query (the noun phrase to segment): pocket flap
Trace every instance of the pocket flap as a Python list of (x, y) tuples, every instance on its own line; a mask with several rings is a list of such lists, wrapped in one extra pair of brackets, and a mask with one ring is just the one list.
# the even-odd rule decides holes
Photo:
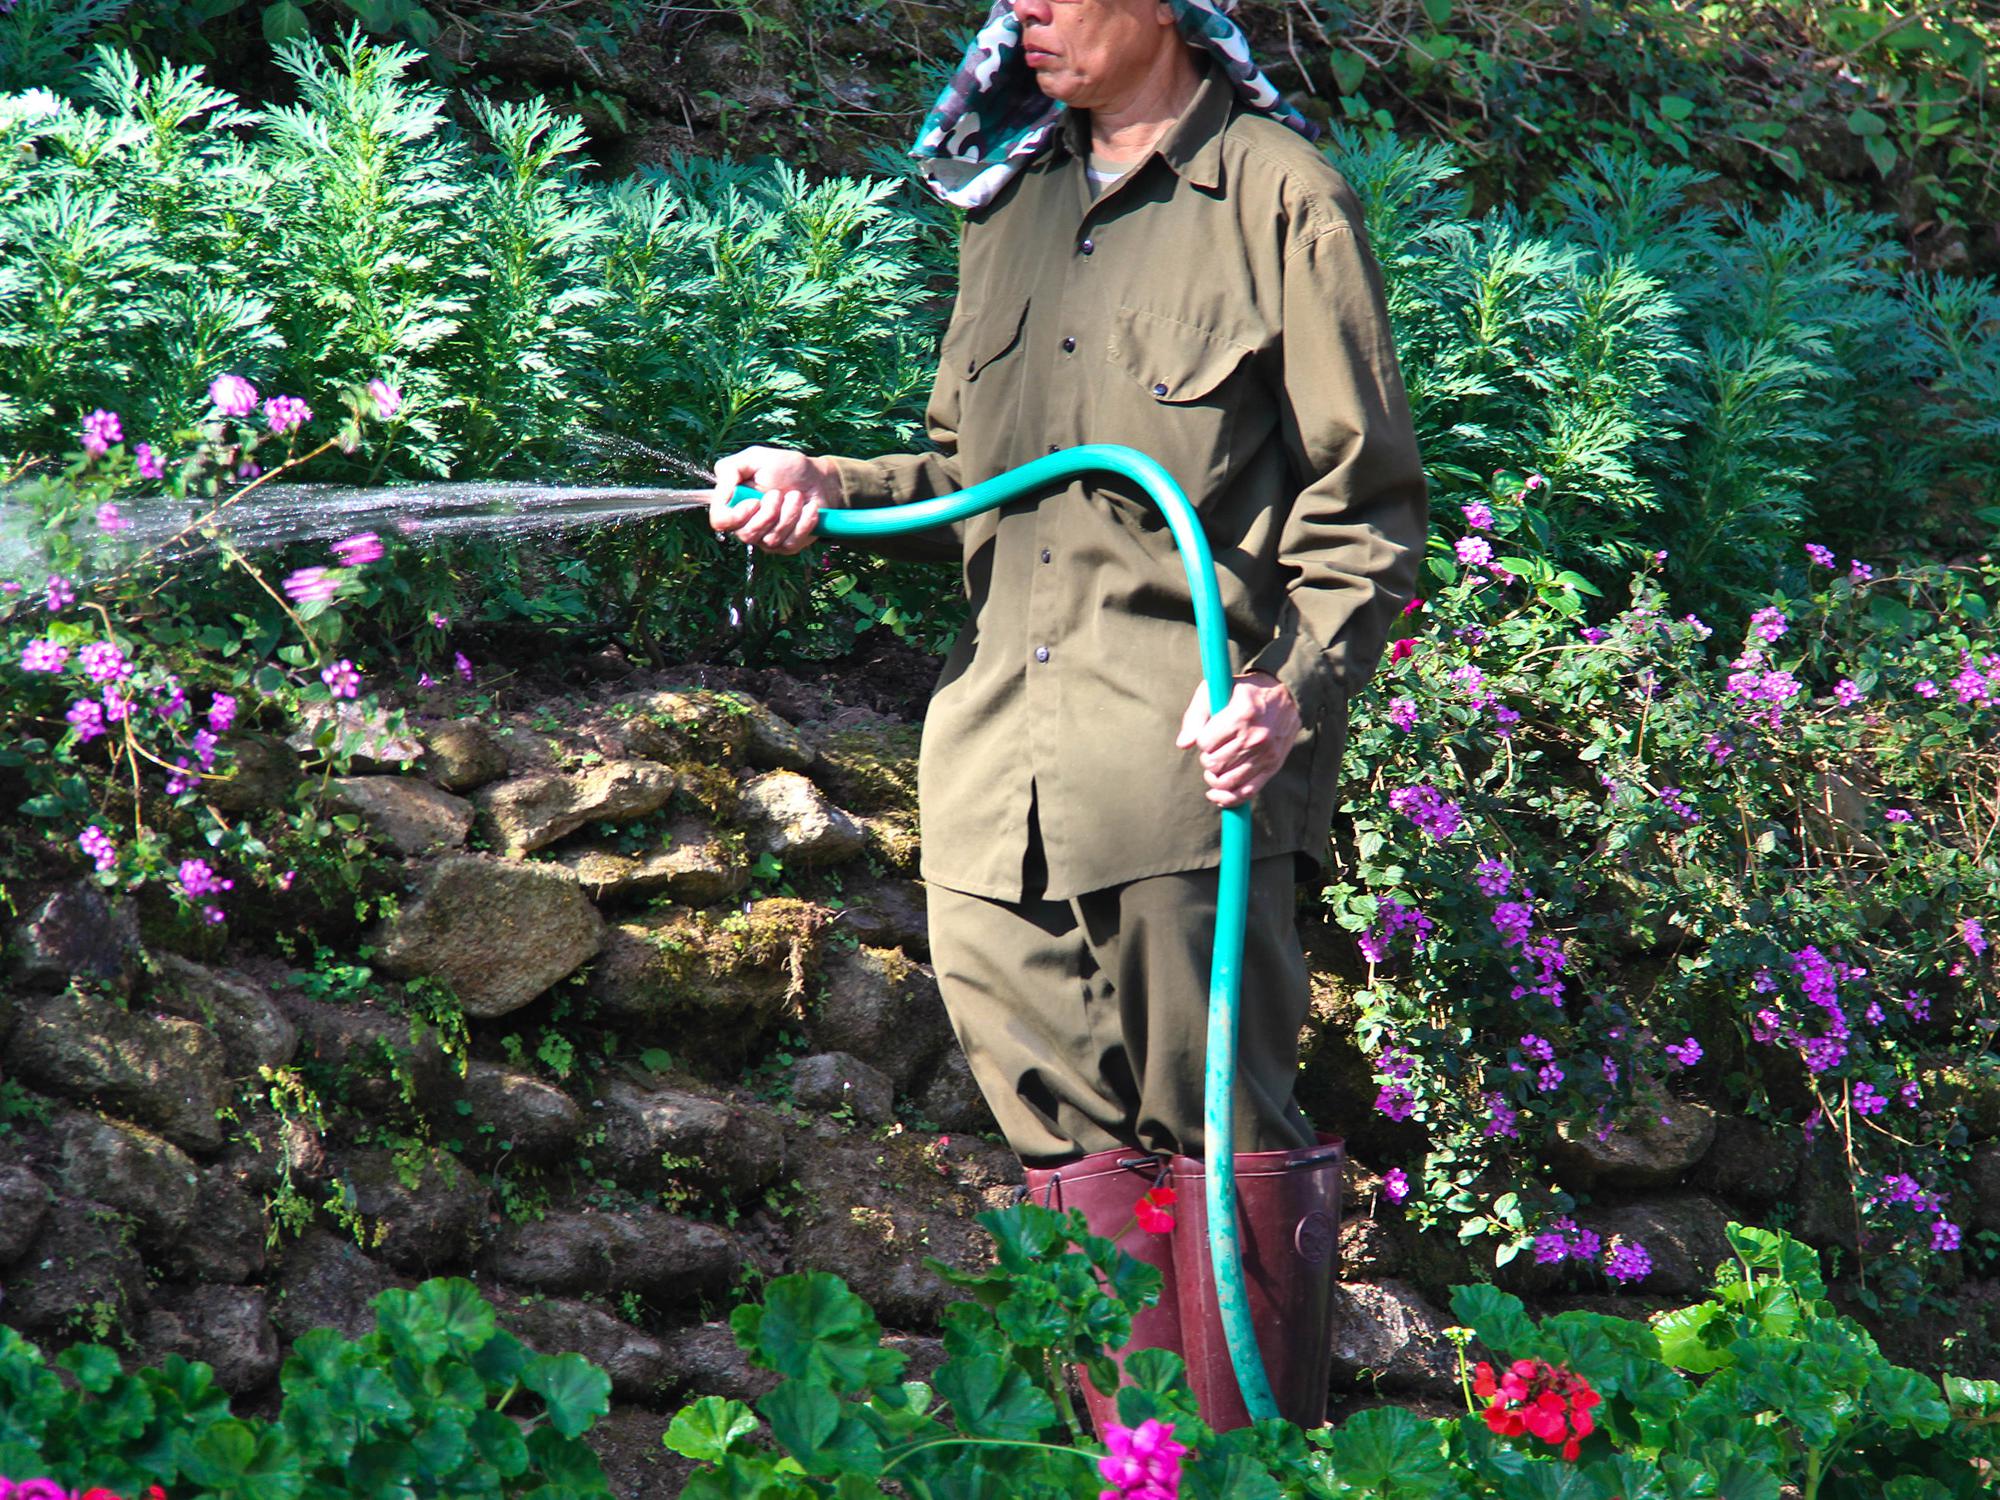
[(940, 349), (941, 364), (965, 380), (976, 381), (985, 369), (1016, 346), (1023, 334), (1029, 303), (1023, 302), (1018, 308), (1005, 314), (995, 310), (977, 310), (960, 313), (946, 334)]
[(1164, 315), (1120, 307), (1113, 320), (1107, 357), (1157, 401), (1167, 405), (1199, 403), (1216, 392), (1254, 351), (1247, 346)]

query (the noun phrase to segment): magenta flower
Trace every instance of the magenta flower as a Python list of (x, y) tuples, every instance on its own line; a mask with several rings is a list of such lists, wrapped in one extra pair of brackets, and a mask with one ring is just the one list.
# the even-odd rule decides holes
[(1717, 735), (1711, 734), (1704, 740), (1704, 748), (1718, 766), (1722, 763), (1734, 752), (1734, 747)]
[(1475, 868), (1475, 879), (1481, 891), (1490, 898), (1496, 898), (1507, 894), (1514, 878), (1514, 872), (1504, 861), (1489, 859), (1480, 862)]
[(155, 449), (149, 444), (141, 442), (135, 446), (134, 457), (138, 476), (147, 480), (160, 480), (164, 473), (163, 465)]
[(283, 435), (293, 432), (312, 419), (311, 408), (300, 398), (284, 395), (268, 398), (263, 404), (268, 429), (274, 434)]
[(1517, 1112), (1499, 1092), (1491, 1092), (1486, 1097), (1489, 1118), (1483, 1130), (1485, 1136), (1495, 1136), (1518, 1139), (1520, 1135)]
[(374, 532), (363, 532), (346, 537), (334, 543), (331, 548), (341, 565), (352, 568), (360, 567), (378, 560), (384, 555), (384, 547)]
[(1691, 824), (1701, 822), (1701, 816), (1687, 800), (1682, 788), (1675, 786), (1669, 786), (1659, 789), (1659, 799), (1663, 806), (1678, 816), (1685, 822)]
[(1482, 537), (1468, 536), (1460, 539), (1454, 546), (1454, 553), (1460, 563), (1469, 566), (1481, 566), (1491, 563), (1493, 556), (1491, 545)]
[(131, 704), (129, 699), (115, 687), (106, 687), (101, 695), (106, 723), (120, 722), (127, 718)]
[(1908, 810), (1899, 808), (1889, 808), (1884, 810), (1884, 820), (1894, 823), (1908, 823), (1912, 821), (1912, 815)]
[(1388, 722), (1398, 730), (1408, 732), (1414, 729), (1418, 721), (1418, 709), (1414, 699), (1406, 696), (1393, 699), (1386, 714)]
[(1830, 549), (1819, 543), (1807, 543), (1804, 549), (1809, 560), (1815, 566), (1830, 569), (1835, 565), (1835, 555)]
[(217, 378), (209, 388), (209, 398), (219, 413), (225, 417), (241, 418), (252, 414), (257, 408), (259, 397), (255, 386), (245, 378), (234, 374), (226, 374)]
[(1851, 576), (1857, 582), (1864, 582), (1872, 579), (1873, 575), (1872, 567), (1858, 559), (1851, 561)]
[(20, 662), (23, 671), (55, 673), (63, 669), (69, 658), (69, 648), (46, 639), (38, 639), (28, 642), (23, 649)]
[(1653, 1269), (1650, 1255), (1641, 1244), (1634, 1242), (1616, 1244), (1605, 1258), (1604, 1269), (1611, 1279), (1622, 1284), (1644, 1279)]
[(378, 418), (386, 421), (394, 416), (402, 404), (401, 390), (391, 386), (384, 379), (378, 378), (370, 381), (367, 387), (367, 393), (374, 403)]
[(1506, 947), (1520, 947), (1526, 943), (1533, 927), (1533, 905), (1526, 901), (1510, 901), (1497, 904), (1490, 920)]
[(1982, 921), (1974, 918), (1966, 918), (1959, 923), (1959, 934), (1974, 956), (1980, 956), (1986, 951), (1988, 943), (1984, 934)]
[(190, 898), (221, 894), (233, 889), (233, 880), (221, 878), (206, 861), (198, 858), (191, 858), (181, 862), (178, 868), (176, 883), (184, 895)]
[(82, 430), (82, 448), (90, 457), (102, 457), (107, 451), (111, 444), (123, 441), (122, 427), (117, 413), (97, 408), (84, 419)]
[(1962, 1232), (1959, 1226), (1941, 1217), (1933, 1220), (1931, 1249), (1937, 1252), (1946, 1253), (1958, 1250), (1962, 1242)]
[(474, 679), (474, 671), (472, 663), (463, 652), (456, 652), (454, 658), (454, 663), (457, 673), (464, 682), (471, 683)]
[(449, 625), (447, 617), (440, 613), (433, 613), (430, 617), (430, 622), (433, 628), (440, 631), (447, 630)]
[(96, 869), (100, 872), (109, 870), (115, 866), (117, 859), (116, 845), (106, 832), (98, 825), (91, 825), (80, 834), (77, 841), (82, 851), (92, 859)]
[(1099, 1500), (1178, 1500), (1182, 1461), (1188, 1449), (1172, 1439), (1173, 1426), (1150, 1418), (1135, 1429), (1109, 1423), (1105, 1438), (1108, 1455), (1098, 1461), (1099, 1471), (1111, 1487), (1099, 1493)]
[(1683, 1067), (1691, 1068), (1697, 1064), (1703, 1055), (1703, 1050), (1697, 1040), (1691, 1036), (1677, 1044), (1668, 1043), (1663, 1049)]
[(237, 466), (235, 472), (236, 478), (248, 480), (259, 477), (263, 472), (262, 467), (252, 461), (246, 460)]
[(70, 581), (59, 575), (53, 575), (46, 582), (45, 606), (50, 613), (60, 613), (74, 603), (76, 596), (74, 588)]
[(1928, 678), (1917, 680), (1912, 689), (1920, 696), (1926, 698), (1932, 698), (1937, 696), (1940, 690), (1935, 682)]
[(1768, 606), (1754, 613), (1750, 621), (1753, 632), (1766, 642), (1773, 642), (1786, 633), (1789, 623), (1785, 615), (1774, 606)]
[(1434, 787), (1428, 784), (1418, 784), (1393, 791), (1389, 798), (1391, 806), (1434, 840), (1444, 841), (1464, 825), (1463, 813), (1459, 804), (1446, 798)]
[(1408, 1197), (1410, 1186), (1405, 1170), (1399, 1168), (1391, 1168), (1383, 1175), (1383, 1191), (1392, 1202), (1401, 1203)]
[(1867, 1081), (1855, 1083), (1851, 1097), (1851, 1104), (1856, 1113), (1863, 1115), (1876, 1115), (1884, 1112), (1888, 1103), (1887, 1097), (1881, 1094)]
[(207, 715), (208, 726), (218, 734), (228, 731), (234, 723), (239, 704), (233, 695), (217, 692), (213, 696)]
[(78, 654), (78, 663), (90, 680), (100, 684), (126, 679), (133, 673), (131, 663), (114, 643), (107, 642), (94, 642), (83, 647)]
[(1488, 505), (1483, 502), (1475, 502), (1460, 506), (1467, 526), (1477, 530), (1490, 530), (1494, 523), (1493, 513)]
[(91, 699), (78, 699), (71, 704), (65, 716), (66, 720), (74, 729), (79, 743), (87, 743), (106, 733), (104, 712), (101, 703)]
[(308, 567), (296, 571), (285, 579), (282, 586), (285, 594), (298, 604), (321, 603), (331, 601), (337, 593), (338, 583), (324, 567)]
[(1413, 1115), (1416, 1101), (1414, 1093), (1409, 1087), (1399, 1082), (1385, 1084), (1380, 1088), (1374, 1106), (1377, 1111), (1393, 1121), (1405, 1121)]
[(106, 503), (99, 506), (95, 513), (95, 522), (99, 529), (107, 533), (116, 533), (130, 529), (132, 523), (130, 519), (123, 516), (117, 503)]
[(1835, 690), (1836, 701), (1842, 706), (1850, 707), (1859, 702), (1864, 696), (1863, 692), (1852, 679), (1842, 679), (1837, 684)]
[(342, 659), (322, 670), (321, 677), (335, 698), (353, 698), (357, 696), (361, 685), (361, 676), (350, 660)]

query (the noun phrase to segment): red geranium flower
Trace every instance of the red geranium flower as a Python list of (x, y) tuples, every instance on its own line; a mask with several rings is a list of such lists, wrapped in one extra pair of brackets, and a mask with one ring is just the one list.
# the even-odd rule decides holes
[(1139, 1198), (1134, 1208), (1139, 1227), (1147, 1233), (1168, 1234), (1174, 1229), (1175, 1219), (1168, 1210), (1178, 1197), (1175, 1190), (1164, 1183), (1151, 1188)]
[(1503, 1437), (1529, 1435), (1559, 1449), (1564, 1460), (1576, 1460), (1580, 1449), (1580, 1440), (1594, 1432), (1593, 1408), (1603, 1399), (1587, 1382), (1564, 1366), (1524, 1358), (1512, 1364), (1497, 1378), (1491, 1366), (1481, 1361), (1475, 1368), (1474, 1393), (1490, 1403), (1482, 1415), (1491, 1432)]
[(1392, 666), (1400, 662), (1413, 654), (1417, 644), (1414, 638), (1402, 638), (1394, 641), (1391, 646), (1389, 659)]

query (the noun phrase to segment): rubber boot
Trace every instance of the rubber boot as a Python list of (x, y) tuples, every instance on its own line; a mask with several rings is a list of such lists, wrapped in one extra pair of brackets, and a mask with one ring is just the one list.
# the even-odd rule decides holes
[[(1251, 1319), (1279, 1414), (1306, 1429), (1325, 1424), (1333, 1337), (1332, 1292), (1337, 1272), (1343, 1141), (1323, 1134), (1317, 1146), (1287, 1152), (1241, 1153), (1235, 1157), (1240, 1241)], [(1190, 1383), (1203, 1419), (1218, 1432), (1248, 1425), (1249, 1419), (1223, 1332), (1210, 1259), (1205, 1165), (1178, 1155), (1172, 1162), (1177, 1198), (1174, 1243), (1183, 1346)]]
[[(1157, 1305), (1134, 1312), (1130, 1338), (1122, 1349), (1111, 1351), (1122, 1376), (1125, 1357), (1134, 1350), (1160, 1347), (1186, 1357), (1181, 1335), (1173, 1242), (1181, 1237), (1178, 1226), (1173, 1234), (1154, 1234), (1138, 1228), (1136, 1206), (1143, 1193), (1163, 1182), (1173, 1185), (1166, 1159), (1128, 1148), (1092, 1153), (1055, 1169), (1026, 1169), (1026, 1200), (1058, 1211), (1081, 1210), (1091, 1233), (1114, 1241), (1127, 1255), (1162, 1272), (1162, 1292)], [(1117, 1421), (1115, 1395), (1100, 1394), (1087, 1373), (1079, 1372), (1079, 1381), (1090, 1420), (1100, 1440), (1105, 1440), (1108, 1424)], [(1177, 1218), (1184, 1196), (1173, 1206)]]

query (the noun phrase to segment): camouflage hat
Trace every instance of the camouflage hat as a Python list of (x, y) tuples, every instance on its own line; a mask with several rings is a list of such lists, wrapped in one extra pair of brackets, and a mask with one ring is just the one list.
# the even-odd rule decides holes
[[(1065, 106), (1043, 94), (1026, 62), (1021, 27), (1013, 12), (1014, 0), (995, 0), (987, 19), (927, 119), (910, 154), (919, 161), (925, 182), (943, 201), (973, 210), (991, 201), (1055, 134)], [(1250, 108), (1282, 122), (1312, 140), (1319, 129), (1284, 102), (1273, 84), (1251, 59), (1247, 36), (1230, 16), (1238, 0), (1168, 0), (1183, 38), (1214, 58)]]

